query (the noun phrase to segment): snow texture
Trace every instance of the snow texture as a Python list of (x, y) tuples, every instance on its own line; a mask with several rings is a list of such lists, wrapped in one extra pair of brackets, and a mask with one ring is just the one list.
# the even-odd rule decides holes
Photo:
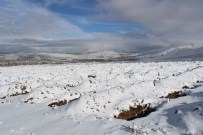
[[(170, 62), (148, 63), (84, 63), (57, 65), (47, 65), (0, 67), (0, 135), (81, 135), (85, 134), (90, 135), (102, 135), (153, 134), (159, 135), (166, 134), (192, 134), (197, 135), (203, 134), (203, 62)], [(129, 106), (135, 107), (144, 104), (149, 104), (157, 110), (145, 117), (139, 118), (129, 121), (114, 118), (114, 115), (118, 115), (121, 111), (129, 109)], [(176, 91), (182, 91), (188, 95), (174, 99), (160, 98)], [(62, 104), (52, 107), (48, 106), (49, 104), (67, 100)]]

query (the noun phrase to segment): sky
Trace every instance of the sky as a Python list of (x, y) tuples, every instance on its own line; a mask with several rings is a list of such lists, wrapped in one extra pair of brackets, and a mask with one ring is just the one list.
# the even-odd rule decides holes
[(203, 1), (201, 0), (0, 0), (0, 53), (13, 52), (47, 52), (70, 53), (79, 53), (103, 51), (136, 52), (150, 51), (171, 45), (178, 44), (184, 45), (193, 44), (202, 46), (203, 28)]

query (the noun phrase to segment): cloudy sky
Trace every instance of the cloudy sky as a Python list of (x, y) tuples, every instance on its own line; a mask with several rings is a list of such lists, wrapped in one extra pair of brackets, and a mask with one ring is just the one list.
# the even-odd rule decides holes
[(136, 52), (147, 51), (175, 44), (179, 44), (183, 45), (192, 44), (203, 45), (203, 22), (203, 0), (1, 0), (0, 5), (0, 53), (9, 52), (33, 52), (65, 52), (72, 53), (91, 52), (105, 50), (128, 52)]

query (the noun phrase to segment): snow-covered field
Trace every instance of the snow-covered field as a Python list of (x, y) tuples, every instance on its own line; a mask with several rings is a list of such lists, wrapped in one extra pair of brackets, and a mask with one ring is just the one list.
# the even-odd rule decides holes
[[(203, 134), (203, 86), (203, 62), (162, 62), (158, 63), (91, 63), (59, 65), (13, 66), (15, 67), (0, 67), (0, 135), (91, 135), (105, 135), (112, 134), (116, 135), (139, 134), (157, 134)], [(142, 106), (147, 105), (156, 110), (145, 117), (135, 119), (128, 121), (114, 118), (125, 110), (129, 110), (129, 106), (136, 108), (138, 105)], [(169, 93), (183, 91), (185, 96), (173, 99), (166, 98)]]

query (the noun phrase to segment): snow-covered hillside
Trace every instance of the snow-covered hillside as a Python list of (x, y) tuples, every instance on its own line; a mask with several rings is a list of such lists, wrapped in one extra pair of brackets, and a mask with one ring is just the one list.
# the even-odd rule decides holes
[(15, 62), (15, 65), (27, 64), (31, 64), (50, 63), (48, 64), (55, 63), (62, 63), (81, 62), (92, 62), (96, 61), (98, 62), (123, 61), (136, 61), (138, 58), (136, 53), (121, 53), (110, 51), (104, 51), (102, 52), (89, 53), (79, 54), (73, 54), (55, 53), (20, 53), (4, 54), (0, 54), (0, 65), (4, 65), (1, 63), (7, 63), (7, 65), (12, 65), (11, 63)]
[(141, 61), (174, 61), (188, 60), (192, 61), (197, 60), (203, 60), (203, 47), (199, 45), (195, 45), (191, 44), (193, 45), (173, 45), (159, 49), (145, 53), (142, 53), (140, 56)]
[(131, 134), (203, 134), (203, 62), (171, 62), (149, 63), (84, 63), (60, 65), (44, 65), (26, 66), (0, 67), (0, 134), (3, 135), (56, 135), (70, 135), (68, 134), (80, 135), (84, 134), (91, 135), (107, 135), (112, 134), (116, 135)]
[(133, 52), (121, 52), (111, 51), (105, 50), (107, 51), (89, 52), (84, 52), (76, 54), (72, 53), (73, 54), (67, 53), (60, 53), (52, 52), (54, 53), (42, 52), (31, 52), (27, 53), (23, 52), (19, 53), (8, 53), (0, 54), (0, 65), (4, 65), (4, 63), (6, 63), (5, 65), (13, 65), (30, 64), (34, 64), (49, 63), (47, 64), (56, 63), (58, 64), (61, 63), (86, 62), (111, 62), (122, 61), (147, 62), (155, 62), (178, 61), (203, 61), (203, 46), (201, 45), (196, 45), (192, 44), (186, 45), (187, 44), (182, 45), (176, 44), (174, 45), (170, 45), (165, 47), (161, 47), (153, 50), (138, 51)]

